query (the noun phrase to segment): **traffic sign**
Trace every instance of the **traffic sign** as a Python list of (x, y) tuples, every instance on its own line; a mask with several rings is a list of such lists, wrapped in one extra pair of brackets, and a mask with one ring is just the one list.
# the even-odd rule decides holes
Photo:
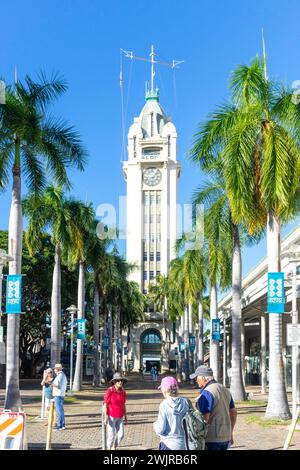
[(268, 272), (268, 300), (267, 311), (270, 313), (284, 313), (284, 272)]
[(300, 324), (293, 324), (289, 323), (291, 324), (287, 324), (287, 345), (290, 346), (300, 346)]

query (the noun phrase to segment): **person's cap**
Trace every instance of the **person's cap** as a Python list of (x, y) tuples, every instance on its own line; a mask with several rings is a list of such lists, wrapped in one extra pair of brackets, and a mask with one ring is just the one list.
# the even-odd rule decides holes
[(110, 382), (113, 383), (117, 381), (121, 381), (120, 380), (124, 383), (128, 382), (126, 381), (128, 380), (124, 377), (118, 372), (116, 372), (113, 376), (113, 377)]
[(54, 365), (54, 369), (62, 370), (62, 364), (58, 363)]
[(170, 390), (170, 389), (174, 389), (178, 388), (178, 386), (176, 378), (171, 376), (166, 376), (168, 377), (164, 377), (161, 381), (161, 383), (158, 388), (158, 389), (162, 388)]
[(213, 370), (209, 367), (205, 365), (200, 365), (195, 371), (194, 373), (190, 375), (190, 379), (193, 379), (199, 376), (204, 377), (213, 377)]

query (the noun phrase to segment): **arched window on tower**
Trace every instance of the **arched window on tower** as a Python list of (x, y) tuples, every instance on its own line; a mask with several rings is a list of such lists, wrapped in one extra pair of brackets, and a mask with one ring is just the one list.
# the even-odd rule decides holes
[(171, 138), (169, 134), (168, 136), (168, 158), (170, 158), (171, 154)]
[(150, 126), (151, 124), (150, 132), (150, 136), (153, 137), (154, 133), (154, 116), (153, 111), (150, 116), (150, 124), (151, 122)]

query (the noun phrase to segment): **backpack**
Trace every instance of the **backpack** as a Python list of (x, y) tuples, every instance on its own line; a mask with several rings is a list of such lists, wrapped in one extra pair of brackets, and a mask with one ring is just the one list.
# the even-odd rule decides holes
[(205, 450), (205, 440), (208, 430), (208, 426), (204, 420), (201, 412), (194, 409), (191, 401), (187, 399), (189, 407), (182, 420), (183, 427), (185, 432), (185, 436), (186, 446), (187, 450)]

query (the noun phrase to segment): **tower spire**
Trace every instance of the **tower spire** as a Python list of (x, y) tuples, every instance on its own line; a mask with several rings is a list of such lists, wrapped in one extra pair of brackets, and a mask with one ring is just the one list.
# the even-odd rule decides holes
[(151, 92), (153, 95), (154, 87), (154, 74), (155, 76), (154, 67), (154, 47), (155, 46), (151, 45), (151, 51), (150, 55), (151, 59)]

